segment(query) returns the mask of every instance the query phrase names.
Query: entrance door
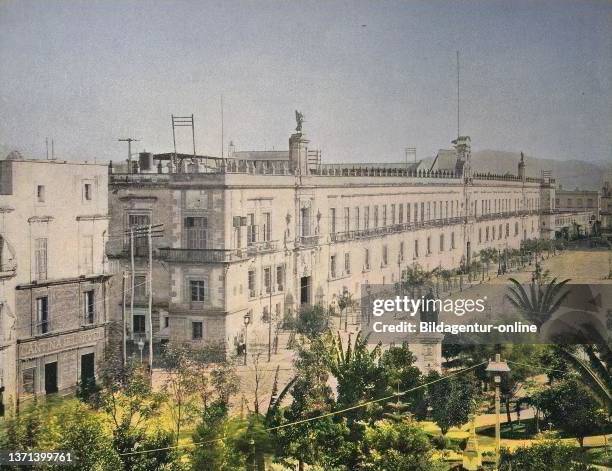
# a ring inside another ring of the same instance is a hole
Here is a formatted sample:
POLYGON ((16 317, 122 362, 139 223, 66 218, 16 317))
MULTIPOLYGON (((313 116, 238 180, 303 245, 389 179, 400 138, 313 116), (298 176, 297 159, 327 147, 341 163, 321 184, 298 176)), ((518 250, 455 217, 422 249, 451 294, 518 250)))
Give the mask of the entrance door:
POLYGON ((89 386, 95 384, 95 374, 94 353, 89 353, 81 356, 81 382, 83 386, 89 386))
POLYGON ((300 287, 300 304, 305 305, 310 303, 310 293, 311 277, 307 276, 301 278, 300 287))
POLYGON ((45 394, 52 394, 58 392, 58 381, 57 374, 58 370, 57 366, 57 362, 53 362, 45 364, 45 394))

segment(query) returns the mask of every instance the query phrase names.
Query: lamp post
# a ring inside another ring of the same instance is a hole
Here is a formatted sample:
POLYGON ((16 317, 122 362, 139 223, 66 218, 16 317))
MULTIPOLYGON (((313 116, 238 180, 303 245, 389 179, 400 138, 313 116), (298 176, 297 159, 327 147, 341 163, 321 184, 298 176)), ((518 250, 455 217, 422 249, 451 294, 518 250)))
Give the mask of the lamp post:
POLYGON ((143 356, 144 342, 142 338, 139 338, 137 345, 139 349, 140 353, 140 362, 142 365, 143 360, 143 356))
POLYGON ((246 367, 247 361, 247 354, 248 336, 247 338, 248 330, 248 326, 250 322, 251 318, 250 314, 248 312, 246 315, 245 313, 243 320, 245 328, 245 333, 244 354, 244 364, 246 367))
POLYGON ((500 354, 496 354, 494 361, 490 360, 486 369, 487 372, 494 374, 495 394, 495 403, 496 425, 495 431, 496 437, 495 442, 496 452, 495 471, 499 469, 501 441, 500 412, 500 395, 501 373, 508 373, 510 369, 507 363, 501 360, 500 354))

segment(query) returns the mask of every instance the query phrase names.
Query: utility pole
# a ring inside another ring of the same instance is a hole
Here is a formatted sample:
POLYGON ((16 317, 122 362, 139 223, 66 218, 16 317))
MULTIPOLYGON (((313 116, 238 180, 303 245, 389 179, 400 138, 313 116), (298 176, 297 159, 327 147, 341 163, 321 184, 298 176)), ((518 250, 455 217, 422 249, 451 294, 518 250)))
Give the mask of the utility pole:
POLYGON ((148 311, 149 333, 149 373, 152 378, 153 354, 153 335, 152 312, 152 294, 153 286, 152 279, 153 281, 152 264, 152 227, 150 224, 148 227, 148 251, 149 259, 148 296, 148 311))
POLYGON ((130 310, 132 323, 134 319, 134 301, 135 279, 135 273, 134 250, 134 231, 133 226, 130 230, 130 248, 131 270, 131 280, 130 303, 130 310))
POLYGON ((268 330, 268 362, 272 361, 271 360, 271 353, 272 331, 272 268, 270 268, 269 285, 269 307, 268 330))
POLYGON ((123 366, 127 365, 127 330, 126 307, 126 292, 127 274, 124 269, 122 276, 122 304, 123 334, 123 366))
POLYGON ((224 112, 223 99, 223 95, 220 96, 221 118, 221 157, 223 160, 224 156, 224 112))
POLYGON ((458 49, 456 53, 457 63, 457 138, 461 137, 460 136, 460 73, 459 56, 459 52, 458 49))
POLYGON ((127 142, 128 144, 128 168, 127 172, 128 174, 132 173, 132 164, 131 159, 132 155, 131 150, 131 144, 132 142, 136 142, 140 141, 138 139, 130 138, 119 138, 118 141, 121 142, 127 142))

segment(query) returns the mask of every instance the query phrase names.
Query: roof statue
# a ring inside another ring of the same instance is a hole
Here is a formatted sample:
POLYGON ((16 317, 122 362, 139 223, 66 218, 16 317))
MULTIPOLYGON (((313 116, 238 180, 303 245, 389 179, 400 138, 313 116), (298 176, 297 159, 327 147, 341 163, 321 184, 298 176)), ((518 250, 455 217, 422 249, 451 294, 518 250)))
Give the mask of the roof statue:
POLYGON ((299 112, 300 111, 295 110, 296 123, 297 123, 295 130, 298 132, 302 132, 302 126, 304 121, 304 117, 303 113, 299 112))

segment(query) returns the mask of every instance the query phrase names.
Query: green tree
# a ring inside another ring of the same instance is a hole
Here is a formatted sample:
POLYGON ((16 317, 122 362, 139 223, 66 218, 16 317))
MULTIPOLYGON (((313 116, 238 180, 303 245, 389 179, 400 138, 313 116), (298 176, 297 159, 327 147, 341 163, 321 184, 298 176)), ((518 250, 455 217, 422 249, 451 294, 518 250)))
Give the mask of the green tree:
POLYGON ((329 325, 329 321, 330 313, 322 306, 318 304, 316 305, 303 307, 299 312, 296 324, 296 331, 308 338, 313 338, 327 330, 329 325))
POLYGON ((528 471, 594 471, 597 469, 584 462, 583 458, 575 447, 563 443, 557 440, 547 440, 527 446, 522 446, 513 451, 503 448, 500 461, 500 471, 511 471, 515 470, 528 471))
POLYGON ((478 396, 478 388, 475 378, 472 373, 466 373, 441 380, 440 374, 432 370, 425 379, 426 383, 436 382, 427 386, 428 396, 428 403, 431 408, 431 412, 433 419, 440 428, 444 436, 452 426, 460 426, 468 422, 468 417, 473 411, 476 400, 478 396))
POLYGON ((432 456, 432 450, 429 438, 422 429, 410 422, 399 422, 381 420, 366 428, 363 446, 364 463, 360 469, 371 471, 429 471, 445 469, 442 464, 435 461, 432 456))
POLYGON ((606 416, 600 404, 591 393, 588 388, 574 378, 568 378, 539 393, 537 399, 547 421, 552 423, 554 427, 563 431, 569 435, 575 436, 582 448, 586 436, 599 434, 606 425, 606 416))
POLYGON ((535 324, 539 328, 555 313, 568 295, 569 291, 564 289, 565 285, 571 280, 568 279, 558 282, 556 277, 547 283, 543 282, 537 274, 529 285, 529 291, 518 281, 513 278, 509 279, 513 286, 508 286, 508 291, 506 298, 512 305, 525 315, 527 319, 535 324))

